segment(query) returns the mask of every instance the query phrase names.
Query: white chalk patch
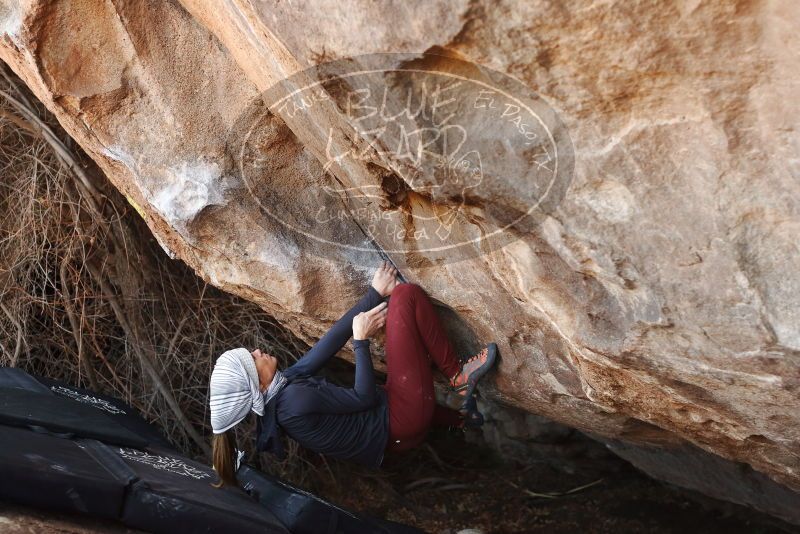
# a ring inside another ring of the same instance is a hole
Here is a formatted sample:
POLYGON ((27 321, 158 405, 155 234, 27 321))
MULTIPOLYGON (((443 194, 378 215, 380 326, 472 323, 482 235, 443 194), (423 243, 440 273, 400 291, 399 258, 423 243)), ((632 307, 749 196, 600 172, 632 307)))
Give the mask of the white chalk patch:
MULTIPOLYGON (((139 164, 132 155, 119 146, 113 145, 104 148, 103 152, 107 157, 124 165, 134 176, 133 182, 139 186, 142 196, 159 215, 171 226, 185 237, 186 225, 194 219, 205 206, 224 204, 225 190, 236 186, 236 180, 230 177, 222 176, 220 166, 215 162, 198 161, 190 162, 185 161, 170 167, 149 180, 143 180, 147 174, 142 171, 148 166, 139 164)), ((171 258, 174 254, 162 241, 158 242, 171 258)))
POLYGON ((197 162, 184 162, 168 169, 167 181, 151 200, 151 204, 159 211, 164 218, 176 227, 184 227, 186 223, 190 221, 204 208, 209 205, 220 204, 224 203, 224 184, 222 183, 219 165, 214 162, 195 161, 197 162))
POLYGON ((163 218, 179 231, 185 228, 186 223, 191 221, 205 206, 224 203, 224 191, 232 185, 232 181, 222 177, 219 165, 215 162, 198 161, 192 162, 182 162, 167 168, 163 174, 159 173, 158 180, 151 179, 150 183, 155 182, 160 187, 156 190, 150 189, 141 181, 144 177, 136 160, 120 146, 113 145, 104 148, 103 153, 109 158, 122 164, 132 172, 144 198, 156 209, 163 218))
POLYGON ((9 36, 17 45, 20 45, 19 35, 23 20, 21 7, 17 1, 10 3, 4 3, 0 4, 0 34, 9 36))

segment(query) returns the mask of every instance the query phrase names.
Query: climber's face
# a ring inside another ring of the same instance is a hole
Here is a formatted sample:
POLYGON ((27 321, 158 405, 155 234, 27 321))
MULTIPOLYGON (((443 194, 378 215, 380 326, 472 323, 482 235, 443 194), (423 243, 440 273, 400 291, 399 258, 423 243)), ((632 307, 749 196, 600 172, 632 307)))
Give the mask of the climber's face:
POLYGON ((278 359, 273 356, 268 354, 262 353, 260 349, 257 349, 251 352, 252 357, 253 356, 259 377, 260 387, 262 391, 265 391, 272 381, 276 371, 278 363, 278 359))

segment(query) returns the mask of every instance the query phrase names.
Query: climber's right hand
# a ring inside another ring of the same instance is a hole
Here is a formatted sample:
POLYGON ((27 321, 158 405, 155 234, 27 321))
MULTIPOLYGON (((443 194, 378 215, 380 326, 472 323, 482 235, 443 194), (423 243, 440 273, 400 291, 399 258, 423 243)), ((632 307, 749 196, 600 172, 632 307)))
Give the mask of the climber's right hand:
POLYGON ((353 334, 353 338, 357 340, 362 339, 368 339, 374 336, 385 324, 388 309, 386 302, 382 302, 367 312, 362 312, 354 316, 352 326, 353 334))

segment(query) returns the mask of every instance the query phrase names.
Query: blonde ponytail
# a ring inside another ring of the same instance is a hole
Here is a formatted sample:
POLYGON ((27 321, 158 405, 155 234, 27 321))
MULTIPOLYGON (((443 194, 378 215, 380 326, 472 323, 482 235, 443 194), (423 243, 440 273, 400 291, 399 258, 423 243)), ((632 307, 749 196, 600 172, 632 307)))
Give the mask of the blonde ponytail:
POLYGON ((212 458, 213 466, 219 478, 219 482, 211 485, 216 488, 221 488, 225 485, 236 487, 237 485, 235 465, 236 465, 236 441, 234 429, 232 428, 222 433, 213 435, 212 440, 212 458))

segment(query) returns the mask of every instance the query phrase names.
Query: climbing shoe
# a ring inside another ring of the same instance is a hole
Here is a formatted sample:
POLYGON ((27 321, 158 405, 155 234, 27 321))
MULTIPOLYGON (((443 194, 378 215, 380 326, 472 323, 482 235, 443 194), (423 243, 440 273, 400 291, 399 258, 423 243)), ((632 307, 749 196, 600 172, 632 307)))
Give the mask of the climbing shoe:
POLYGON ((461 362, 461 370, 449 380, 449 387, 455 393, 463 397, 465 403, 473 396, 477 383, 491 368, 495 363, 497 352, 497 347, 495 343, 490 343, 477 354, 461 362))

